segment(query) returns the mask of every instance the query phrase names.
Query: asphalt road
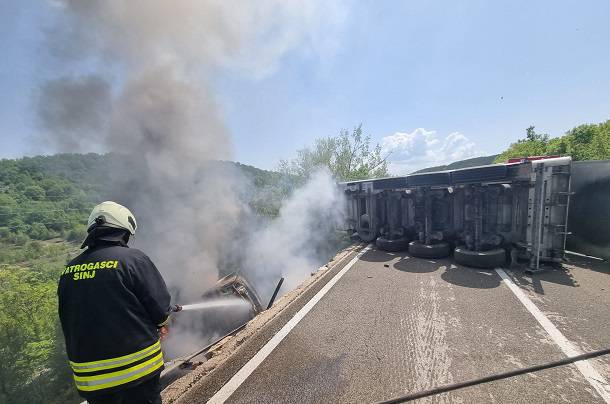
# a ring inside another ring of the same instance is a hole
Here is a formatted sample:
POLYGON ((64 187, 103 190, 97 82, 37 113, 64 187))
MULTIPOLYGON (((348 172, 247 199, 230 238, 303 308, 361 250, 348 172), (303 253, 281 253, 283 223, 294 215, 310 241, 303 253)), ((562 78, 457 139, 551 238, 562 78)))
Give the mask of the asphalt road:
MULTIPOLYGON (((565 354, 501 279, 495 271, 482 271, 458 266, 450 259, 431 261, 373 250, 365 254, 329 291, 235 391, 228 399, 228 403, 351 403, 373 402, 442 385, 564 358, 565 354)), ((528 277, 518 269, 505 271, 569 341, 583 351, 610 347, 610 268, 609 264, 579 259, 562 269, 528 277)), ((433 403, 470 403, 474 402, 507 403, 605 403, 574 364, 451 392, 417 401, 433 403)), ((221 370, 200 386, 195 385, 183 402, 206 402, 231 375, 221 370)), ((610 381, 610 357, 590 362, 605 379, 610 381)), ((241 354, 252 357, 257 350, 246 350, 241 354)), ((247 357, 237 366, 233 366, 233 373, 246 362, 247 357)))

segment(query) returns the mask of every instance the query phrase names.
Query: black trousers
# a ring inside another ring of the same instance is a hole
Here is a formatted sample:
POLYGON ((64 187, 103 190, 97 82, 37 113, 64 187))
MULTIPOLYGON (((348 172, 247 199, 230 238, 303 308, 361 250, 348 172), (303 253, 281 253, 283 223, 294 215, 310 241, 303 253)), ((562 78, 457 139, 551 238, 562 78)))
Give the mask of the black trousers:
POLYGON ((156 375, 156 376, 142 383, 122 391, 106 395, 102 395, 86 399, 89 404, 161 404, 160 387, 159 379, 161 375, 156 375))

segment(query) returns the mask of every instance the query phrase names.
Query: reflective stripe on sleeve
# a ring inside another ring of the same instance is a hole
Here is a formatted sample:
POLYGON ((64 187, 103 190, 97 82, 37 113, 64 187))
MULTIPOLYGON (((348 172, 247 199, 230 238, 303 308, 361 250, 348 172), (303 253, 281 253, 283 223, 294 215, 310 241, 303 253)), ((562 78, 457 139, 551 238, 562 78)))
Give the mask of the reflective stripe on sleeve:
POLYGON ((139 360, 154 353, 155 351, 160 349, 160 343, 158 340, 156 343, 135 353, 115 358, 83 363, 78 363, 70 361, 70 364, 73 371, 78 373, 99 371, 124 366, 139 360))

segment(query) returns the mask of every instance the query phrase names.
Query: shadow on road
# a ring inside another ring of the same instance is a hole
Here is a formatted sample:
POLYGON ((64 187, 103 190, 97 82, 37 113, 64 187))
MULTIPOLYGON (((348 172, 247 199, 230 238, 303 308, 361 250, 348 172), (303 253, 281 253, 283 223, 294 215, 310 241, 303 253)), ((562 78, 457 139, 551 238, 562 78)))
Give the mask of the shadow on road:
POLYGON ((392 266, 396 270, 409 273, 432 273, 438 270, 443 271, 441 278, 445 281, 455 285, 464 287, 486 289, 498 287, 501 281, 499 276, 492 270, 481 270, 454 265, 451 258, 446 258, 435 260, 417 258, 411 256, 406 252, 386 252, 374 248, 363 255, 360 260, 368 262, 387 262, 388 264, 392 261, 398 259, 392 266))
POLYGON ((523 268, 516 269, 511 267, 510 271, 512 278, 516 284, 527 289, 532 289, 535 293, 543 295, 545 294, 543 286, 543 282, 546 282, 575 287, 579 286, 568 267, 560 266, 555 268, 551 268, 543 272, 535 274, 526 274, 523 268))
POLYGON ((572 265, 576 266, 593 271, 602 273, 610 275, 610 262, 602 260, 584 257, 580 257, 575 255, 566 255, 567 259, 567 265, 572 265))
POLYGON ((408 253, 404 252, 387 252, 383 251, 373 248, 363 255, 360 259, 361 261, 372 262, 389 262, 394 259, 398 257, 403 257, 408 253))
POLYGON ((441 278, 447 282, 458 286, 470 288, 487 289, 495 288, 499 286, 502 281, 495 271, 491 270, 482 270, 449 264, 446 268, 445 272, 441 274, 441 278))
POLYGON ((368 261, 377 262, 391 261, 392 259, 399 258, 392 266, 394 269, 402 272, 423 274, 426 273, 433 273, 437 271, 442 271, 441 278, 445 281, 458 286, 470 288, 488 289, 498 287, 501 281, 500 277, 492 270, 482 270, 455 265, 451 258, 447 258, 432 260, 413 257, 405 253, 398 253, 391 255, 376 250, 376 255, 370 254, 368 261))
MULTIPOLYGON (((375 263, 389 263, 396 261, 391 266, 397 271, 412 273, 432 273, 439 270, 443 272, 440 277, 445 281, 458 286, 470 288, 488 289, 498 287, 502 281, 493 269, 487 270, 466 267, 454 264, 451 258, 447 258, 435 260, 423 259, 410 256, 407 252, 387 252, 373 248, 362 256, 359 260, 375 263)), ((544 294, 543 282, 548 282, 575 287, 579 286, 567 266, 562 266, 537 274, 529 275, 524 272, 524 268, 511 268, 509 272, 517 285, 530 289, 539 294, 544 294)), ((595 271, 610 274, 610 263, 577 257, 570 258, 570 264, 595 271)))
POLYGON ((439 262, 435 261, 417 258, 406 255, 401 256, 400 260, 393 265, 394 269, 404 272, 417 273, 428 273, 433 272, 437 270, 442 267, 439 262))

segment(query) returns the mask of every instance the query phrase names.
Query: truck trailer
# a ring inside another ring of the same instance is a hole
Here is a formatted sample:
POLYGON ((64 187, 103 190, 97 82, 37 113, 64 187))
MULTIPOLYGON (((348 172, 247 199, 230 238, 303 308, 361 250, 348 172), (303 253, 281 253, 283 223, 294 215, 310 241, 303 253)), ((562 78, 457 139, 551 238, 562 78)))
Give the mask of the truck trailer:
POLYGON ((456 262, 462 265, 481 268, 494 268, 519 259, 527 260, 530 271, 540 270, 542 262, 561 262, 564 256, 570 196, 571 157, 531 160, 525 159, 515 162, 387 178, 347 182, 341 184, 347 199, 347 228, 352 238, 367 242, 375 242, 379 249, 390 251, 408 251, 413 256, 432 259, 453 255, 456 262))

